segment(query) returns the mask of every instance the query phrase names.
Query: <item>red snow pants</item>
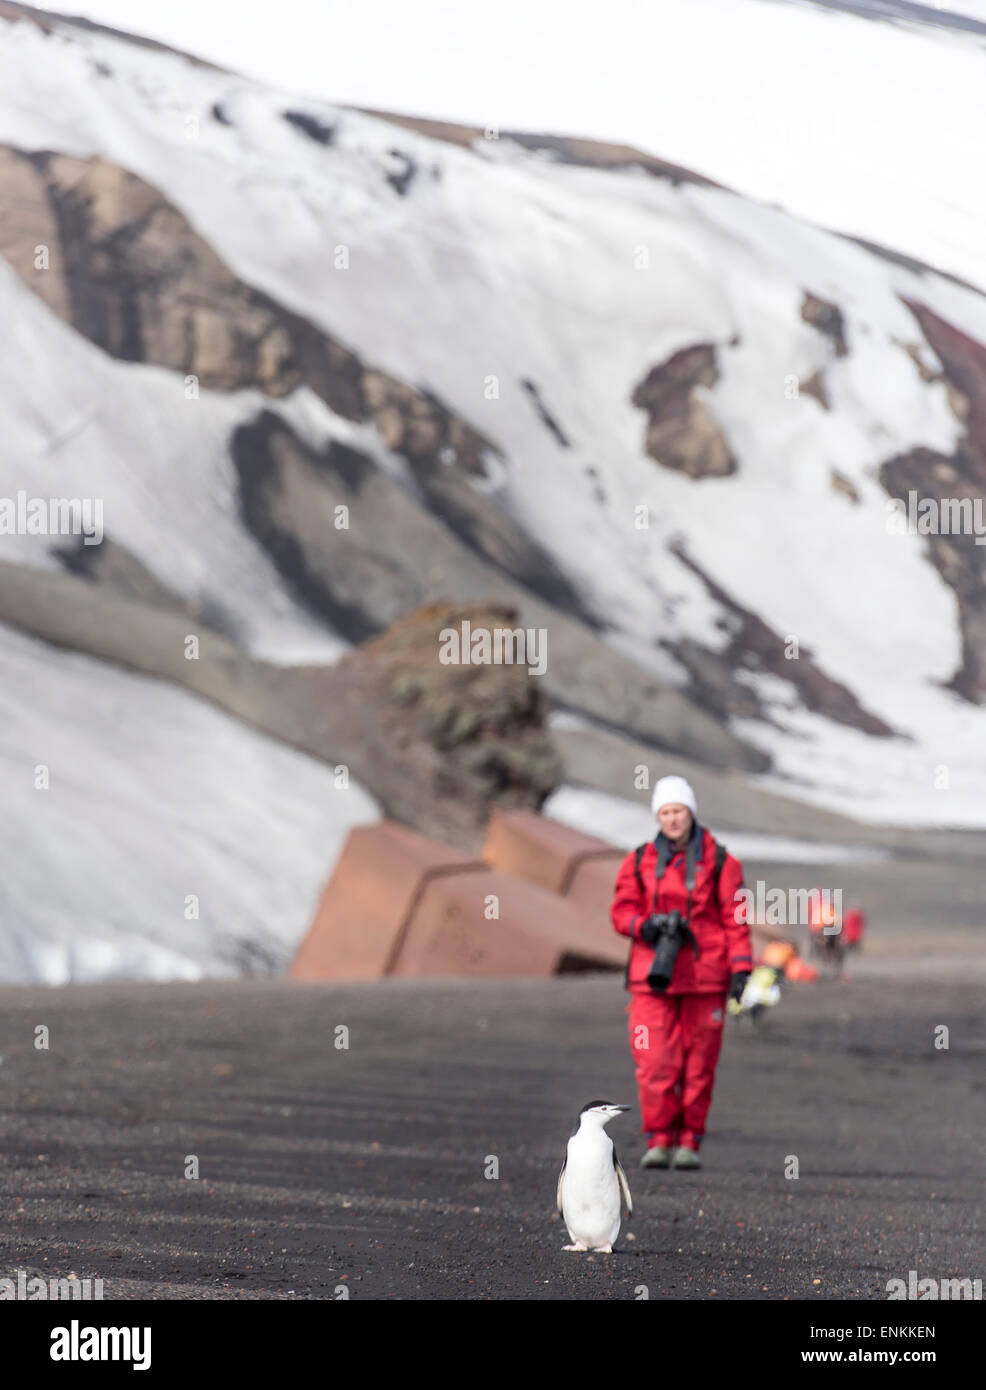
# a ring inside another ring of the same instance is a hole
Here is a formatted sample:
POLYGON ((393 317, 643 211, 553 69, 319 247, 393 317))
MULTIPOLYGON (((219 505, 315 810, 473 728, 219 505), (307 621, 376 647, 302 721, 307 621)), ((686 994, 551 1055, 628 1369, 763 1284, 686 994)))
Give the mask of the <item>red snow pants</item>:
POLYGON ((633 992, 628 1007, 631 1050, 634 1059, 642 1119, 642 1131, 648 1135, 648 1146, 700 1148, 713 1090, 715 1070, 722 1044, 727 994, 658 994, 633 992))

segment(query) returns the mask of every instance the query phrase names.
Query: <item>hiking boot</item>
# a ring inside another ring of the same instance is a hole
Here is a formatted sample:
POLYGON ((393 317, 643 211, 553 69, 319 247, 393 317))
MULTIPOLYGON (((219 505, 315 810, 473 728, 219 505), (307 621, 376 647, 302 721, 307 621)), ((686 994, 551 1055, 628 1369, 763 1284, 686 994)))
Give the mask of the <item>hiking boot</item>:
POLYGON ((668 1168, 671 1163, 672 1151, 669 1147, 656 1146, 647 1149, 640 1162, 640 1168, 668 1168))
POLYGON ((697 1151, 686 1147, 678 1147, 675 1151, 671 1166, 676 1169, 697 1169, 702 1166, 697 1151))

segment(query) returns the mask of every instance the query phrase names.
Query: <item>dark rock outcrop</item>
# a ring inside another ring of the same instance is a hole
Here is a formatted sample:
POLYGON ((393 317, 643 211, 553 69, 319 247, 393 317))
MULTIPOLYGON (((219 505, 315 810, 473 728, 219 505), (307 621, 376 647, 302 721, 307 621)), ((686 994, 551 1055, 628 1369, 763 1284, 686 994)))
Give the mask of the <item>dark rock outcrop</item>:
POLYGON ((708 591, 727 614, 723 625, 731 636, 720 653, 692 643, 669 644, 672 651, 693 674, 694 696, 723 717, 730 715, 766 715, 749 686, 737 680, 734 672, 744 669, 766 671, 794 684, 806 707, 829 718, 875 736, 890 736, 897 732, 878 717, 862 707, 850 689, 825 674, 812 659, 810 651, 801 646, 796 660, 785 657, 786 639, 772 630, 760 617, 740 605, 679 546, 674 548, 679 560, 701 578, 708 591))
POLYGON ((798 382, 798 393, 813 396, 825 410, 831 409, 824 381, 824 376, 821 370, 817 370, 802 381, 798 382))
POLYGON ((802 319, 830 339, 834 346, 837 358, 849 354, 845 336, 845 325, 842 313, 838 306, 807 291, 803 298, 800 311, 802 319))
MULTIPOLYGON (((426 793, 437 803, 457 804, 472 833, 481 830, 492 808, 538 807, 561 778, 561 761, 546 731, 547 698, 541 681, 520 664, 441 664, 441 634, 469 622, 472 629, 514 629, 518 614, 506 604, 459 605, 446 600, 417 609, 337 663, 333 675, 347 694, 349 717, 380 730, 398 758, 416 758, 427 770, 426 793)), ((403 808, 403 819, 417 812, 411 804, 403 808)))
POLYGON ((414 458, 431 458, 445 449, 452 465, 483 475, 482 455, 495 447, 436 400, 364 364, 358 355, 261 292, 238 280, 177 208, 141 178, 98 157, 84 159, 48 152, 25 153, 6 146, 0 149, 0 171, 10 212, 0 231, 0 253, 57 314, 109 354, 121 360, 147 362, 196 378, 203 388, 230 392, 252 386, 281 399, 305 383, 344 419, 378 425, 389 446, 414 458), (50 267, 36 270, 34 247, 41 241, 50 248, 50 267))
POLYGON ((981 704, 986 698, 986 545, 976 543, 975 506, 982 508, 986 487, 986 348, 919 302, 905 299, 925 338, 943 365, 941 374, 921 362, 917 349, 911 355, 926 381, 942 380, 951 408, 965 428, 958 448, 949 456, 920 447, 884 461, 878 477, 890 496, 907 504, 909 491, 917 492, 917 501, 928 498, 941 510, 943 504, 972 519, 973 528, 949 531, 944 529, 917 538, 928 548, 929 559, 957 596, 962 652, 961 663, 946 685, 970 701, 981 704))
POLYGON ((695 479, 728 475, 736 472, 737 464, 722 433, 710 412, 695 392, 697 386, 712 387, 719 377, 714 344, 700 343, 681 349, 652 369, 633 391, 631 402, 648 413, 649 421, 645 438, 645 451, 662 464, 695 479))
POLYGON ((294 110, 286 110, 283 114, 285 120, 315 142, 324 146, 329 146, 334 143, 335 135, 335 128, 316 117, 306 112, 294 110))
POLYGON ((570 448, 571 444, 557 420, 545 404, 535 383, 527 379, 522 379, 520 384, 530 397, 540 419, 562 448, 570 448))
POLYGON ((877 476, 890 497, 899 500, 905 512, 910 511, 908 493, 914 491, 918 508, 927 498, 938 512, 937 530, 925 535, 899 537, 899 544, 918 543, 927 547, 930 561, 957 597, 963 657, 959 666, 945 685, 972 702, 981 704, 986 697, 986 556, 973 528, 977 502, 982 516, 984 490, 971 454, 961 449, 949 457, 925 448, 917 448, 884 461, 877 476), (955 505, 958 525, 972 521, 968 530, 954 530, 950 512, 955 505))
POLYGON ((393 163, 386 175, 387 181, 397 194, 402 197, 406 195, 407 191, 418 171, 417 163, 411 156, 404 152, 396 149, 391 149, 388 154, 393 163))
POLYGON ((860 503, 860 496, 852 480, 835 468, 830 468, 830 484, 833 490, 845 496, 856 505, 860 503))
POLYGON ((579 612, 582 606, 546 557, 501 513, 473 492, 462 478, 438 465, 427 473, 426 502, 382 472, 367 455, 336 442, 319 455, 307 448, 274 411, 264 411, 256 420, 235 430, 230 449, 239 475, 244 519, 299 595, 350 640, 358 641, 392 623, 409 607, 448 591, 475 597, 499 591, 512 602, 524 602, 524 588, 553 600, 559 609, 579 612))

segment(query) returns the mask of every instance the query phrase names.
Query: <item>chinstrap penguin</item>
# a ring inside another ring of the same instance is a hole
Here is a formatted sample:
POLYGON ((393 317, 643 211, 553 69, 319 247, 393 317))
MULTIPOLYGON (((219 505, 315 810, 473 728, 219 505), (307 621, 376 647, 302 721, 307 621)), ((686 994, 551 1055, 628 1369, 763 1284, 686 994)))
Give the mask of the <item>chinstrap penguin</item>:
POLYGON ((621 1194, 628 1214, 632 1214, 632 1202, 627 1179, 605 1127, 610 1120, 631 1107, 603 1101, 592 1101, 582 1108, 577 1126, 568 1142, 566 1158, 559 1176, 557 1190, 557 1206, 573 1243, 562 1247, 569 1251, 594 1251, 610 1253, 621 1226, 621 1194))

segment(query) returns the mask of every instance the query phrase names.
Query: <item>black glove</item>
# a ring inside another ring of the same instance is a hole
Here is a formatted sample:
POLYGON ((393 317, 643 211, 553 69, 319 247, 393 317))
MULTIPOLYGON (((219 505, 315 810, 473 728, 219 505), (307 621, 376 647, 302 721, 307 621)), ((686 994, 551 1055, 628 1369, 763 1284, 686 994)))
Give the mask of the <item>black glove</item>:
POLYGON ((639 938, 648 944, 653 944, 661 933, 662 928, 658 923, 655 916, 651 915, 644 920, 640 925, 637 933, 639 938))
POLYGON ((751 972, 745 971, 736 973, 731 976, 729 988, 729 998, 737 1003, 740 1001, 751 972))

